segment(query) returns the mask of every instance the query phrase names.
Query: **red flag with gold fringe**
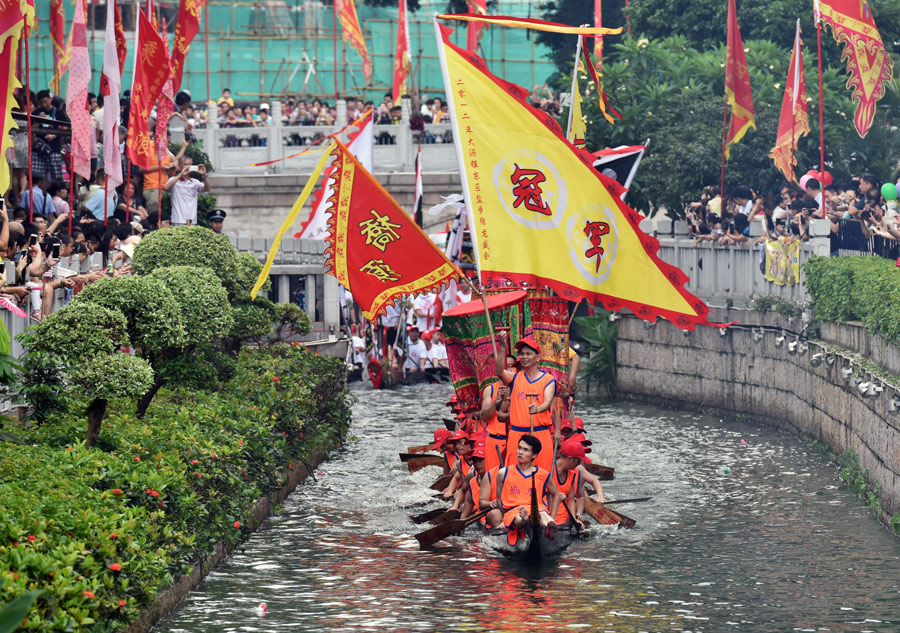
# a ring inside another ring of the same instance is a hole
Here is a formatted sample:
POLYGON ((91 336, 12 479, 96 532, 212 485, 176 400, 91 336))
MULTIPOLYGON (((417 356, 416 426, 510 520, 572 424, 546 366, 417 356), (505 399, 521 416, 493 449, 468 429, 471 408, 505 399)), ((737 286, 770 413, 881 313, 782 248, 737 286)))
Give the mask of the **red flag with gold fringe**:
POLYGON ((200 0, 181 0, 174 37, 172 54, 171 58, 172 64, 174 94, 180 90, 185 60, 189 50, 190 44, 199 31, 200 27, 200 0))
MULTIPOLYGON (((481 31, 487 26, 474 22, 469 22, 467 32, 467 50, 470 52, 476 52, 481 35, 481 31)), ((487 16, 487 11, 486 0, 467 0, 469 13, 482 16, 487 16)))
POLYGON ((144 12, 139 10, 139 29, 134 83, 132 89, 128 131, 126 147, 126 155, 133 163, 145 169, 151 169, 151 154, 153 147, 149 129, 149 122, 151 111, 170 75, 170 70, 164 41, 153 27, 144 12))
POLYGON ((773 159, 775 165, 785 176, 789 182, 795 182, 795 177, 793 169, 797 162, 795 156, 799 137, 810 133, 809 119, 807 107, 803 60, 800 36, 800 24, 798 18, 796 27, 795 40, 785 87, 775 147, 771 151, 769 156, 773 159))
POLYGON ((873 122, 877 103, 885 94, 885 82, 892 78, 893 61, 886 51, 875 22, 868 0, 822 0, 818 7, 822 21, 829 26, 836 41, 843 46, 842 59, 846 59, 848 78, 847 87, 852 90, 851 99, 856 105, 854 124, 860 137, 866 136, 873 122))
POLYGON ((730 157, 730 145, 739 142, 751 127, 756 128, 755 114, 746 58, 737 19, 735 0, 729 0, 728 15, 725 89, 727 100, 731 107, 731 119, 725 145, 725 154, 726 158, 730 157))
POLYGON ((371 79, 373 68, 358 17, 354 0, 335 0, 334 9, 337 13, 337 18, 340 23, 343 30, 343 39, 349 43, 363 59, 363 72, 366 82, 371 79))
POLYGON ((350 291, 367 319, 372 320, 396 299, 404 295, 439 290, 442 285, 459 274, 456 268, 412 219, 342 143, 337 141, 333 153, 333 190, 328 227, 327 267, 340 284, 350 291))
POLYGON ((394 67, 392 94, 394 102, 398 106, 401 98, 409 93, 408 79, 411 68, 410 47, 410 42, 408 26, 408 16, 406 0, 399 0, 398 25, 394 67))

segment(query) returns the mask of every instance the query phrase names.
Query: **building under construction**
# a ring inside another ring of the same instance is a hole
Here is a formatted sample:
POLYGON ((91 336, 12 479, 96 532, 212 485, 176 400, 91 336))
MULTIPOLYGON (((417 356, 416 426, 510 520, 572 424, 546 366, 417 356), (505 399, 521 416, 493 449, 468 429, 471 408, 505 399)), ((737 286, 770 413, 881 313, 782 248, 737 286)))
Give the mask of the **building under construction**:
MULTIPOLYGON (((181 87, 189 89, 195 101, 219 97, 223 88, 229 88, 237 101, 256 102, 283 95, 302 95, 333 100, 335 95, 359 96, 377 101, 391 88, 397 27, 397 8, 372 7, 358 1, 357 10, 374 70, 371 81, 364 81, 361 57, 342 40, 339 23, 336 28, 331 0, 284 0, 220 2, 209 0, 208 17, 191 46, 181 87)), ((497 75, 530 89, 545 82, 555 69, 546 56, 547 48, 538 44, 532 31, 494 27, 483 30, 480 53, 497 75)), ((444 92, 431 16, 447 10, 447 0, 421 0, 419 9, 409 15, 412 67, 412 90, 423 96, 441 96, 444 92)), ((39 29, 30 39, 32 89, 49 86, 53 70, 53 55, 48 26, 50 2, 37 2, 39 29)), ((107 0, 87 0, 88 41, 95 83, 99 86, 107 0)), ((538 17, 538 3, 525 0, 499 0, 491 13, 523 17, 538 17)), ((177 0, 153 3, 160 25, 165 23, 171 43, 179 9, 177 0)), ((137 7, 147 5, 136 0, 119 0, 128 39, 132 42, 137 7)), ((122 76, 124 88, 131 84, 133 63, 131 45, 122 76)), ((73 2, 63 0, 67 16, 66 35, 71 27, 74 10, 73 2)), ((459 23, 456 42, 465 47, 466 25, 459 23)), ((60 91, 65 95, 65 78, 60 91)))

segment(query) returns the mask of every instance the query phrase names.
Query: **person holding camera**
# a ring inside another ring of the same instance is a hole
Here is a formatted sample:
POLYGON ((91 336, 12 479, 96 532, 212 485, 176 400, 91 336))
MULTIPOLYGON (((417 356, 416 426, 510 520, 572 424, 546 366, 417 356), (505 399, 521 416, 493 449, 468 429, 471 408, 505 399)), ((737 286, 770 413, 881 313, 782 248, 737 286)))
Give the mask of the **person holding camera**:
POLYGON ((186 141, 180 148, 176 156, 167 150, 167 156, 162 161, 158 161, 156 151, 149 153, 150 169, 142 170, 143 176, 143 197, 145 201, 145 207, 148 213, 158 212, 159 193, 159 189, 163 188, 168 178, 168 173, 171 167, 180 161, 189 143, 186 137, 186 141))
POLYGON ((172 217, 171 222, 173 226, 184 225, 197 225, 197 214, 198 196, 201 191, 208 192, 210 188, 205 165, 194 166, 190 156, 182 156, 178 162, 179 172, 165 183, 165 190, 170 192, 172 205, 172 217), (199 179, 195 178, 194 174, 199 175, 199 179))

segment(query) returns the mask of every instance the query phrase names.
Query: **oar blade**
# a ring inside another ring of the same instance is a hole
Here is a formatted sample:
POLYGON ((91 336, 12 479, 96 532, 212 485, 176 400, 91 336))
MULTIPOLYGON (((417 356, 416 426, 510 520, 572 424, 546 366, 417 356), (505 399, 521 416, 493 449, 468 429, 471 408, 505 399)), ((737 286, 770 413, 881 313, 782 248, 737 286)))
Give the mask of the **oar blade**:
POLYGON ((441 477, 430 486, 430 489, 438 491, 442 491, 449 485, 452 480, 452 474, 448 474, 441 477))
POLYGON ((466 525, 465 520, 457 519, 440 525, 435 526, 425 531, 414 535, 421 547, 427 547, 435 543, 464 529, 466 525))
POLYGON ((600 480, 605 481, 610 481, 614 479, 615 468, 593 463, 584 466, 586 469, 600 480))
POLYGON ((601 525, 615 525, 629 529, 634 528, 636 524, 635 520, 620 513, 614 511, 590 496, 585 496, 585 509, 591 517, 601 525))
POLYGON ((436 508, 438 509, 431 510, 427 512, 416 515, 411 515, 410 518, 413 523, 419 524, 431 521, 431 520, 444 514, 447 511, 443 508, 436 508))
POLYGON ((427 452, 432 449, 432 444, 424 444, 426 445, 411 446, 407 448, 407 453, 423 453, 427 452))
POLYGON ((439 515, 429 520, 429 523, 436 525, 440 525, 460 518, 460 510, 447 510, 439 515))
POLYGON ((428 466, 442 466, 444 463, 444 457, 437 455, 428 455, 424 456, 415 456, 407 459, 406 462, 408 468, 410 472, 415 472, 428 466))

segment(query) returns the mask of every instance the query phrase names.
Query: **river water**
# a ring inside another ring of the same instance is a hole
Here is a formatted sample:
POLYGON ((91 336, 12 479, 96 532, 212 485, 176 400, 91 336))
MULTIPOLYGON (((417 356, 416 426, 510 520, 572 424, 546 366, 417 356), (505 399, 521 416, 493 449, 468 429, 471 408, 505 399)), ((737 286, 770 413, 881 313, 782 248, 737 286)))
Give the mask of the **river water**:
POLYGON ((408 446, 428 441, 446 411, 449 386, 433 385, 374 392, 357 386, 351 442, 285 502, 282 513, 271 518, 156 630, 162 633, 381 631, 588 631, 643 632, 900 631, 900 541, 882 528, 859 499, 840 485, 837 469, 806 444, 790 436, 743 422, 637 405, 586 401, 578 405, 599 462, 616 468, 616 479, 605 484, 607 499, 652 496, 653 501, 618 508, 638 522, 633 531, 594 526, 590 538, 574 543, 558 560, 532 569, 485 550, 474 534, 448 539, 439 551, 419 551, 408 514, 430 510, 428 485, 441 473, 434 466, 410 475, 396 456, 408 446), (256 616, 254 608, 263 601, 269 609, 264 617, 256 616))

